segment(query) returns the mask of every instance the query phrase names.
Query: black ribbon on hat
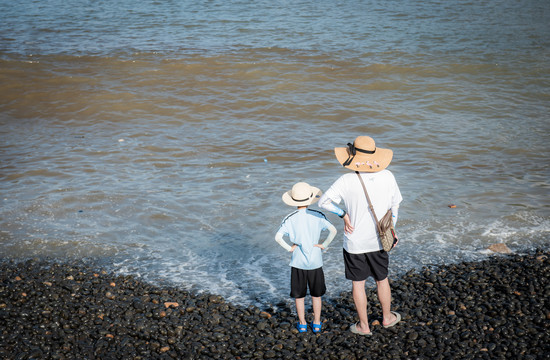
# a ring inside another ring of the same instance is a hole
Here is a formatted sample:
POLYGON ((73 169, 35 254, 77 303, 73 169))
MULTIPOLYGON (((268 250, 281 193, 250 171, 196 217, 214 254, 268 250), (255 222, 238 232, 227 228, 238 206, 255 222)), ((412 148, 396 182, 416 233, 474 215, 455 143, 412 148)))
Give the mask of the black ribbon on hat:
POLYGON ((292 199, 297 202, 303 202, 308 200, 312 198, 313 197, 313 193, 311 193, 311 194, 308 198, 300 200, 298 200, 291 196, 292 199))
POLYGON ((359 152, 367 154, 374 154, 376 151, 376 147, 373 151, 361 149, 354 146, 354 144, 348 143, 347 145, 349 154, 348 159, 342 164, 344 167, 349 165, 353 160, 357 152, 359 152))

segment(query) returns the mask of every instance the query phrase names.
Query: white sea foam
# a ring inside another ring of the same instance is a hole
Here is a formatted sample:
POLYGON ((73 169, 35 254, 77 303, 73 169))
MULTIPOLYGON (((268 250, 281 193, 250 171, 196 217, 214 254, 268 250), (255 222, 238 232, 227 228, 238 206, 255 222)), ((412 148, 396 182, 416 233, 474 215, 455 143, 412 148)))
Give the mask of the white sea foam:
MULTIPOLYGON (((394 6, 369 13, 367 2, 350 1, 312 17, 309 2, 294 2, 289 8, 265 7, 261 3, 195 2, 201 12, 182 12, 178 2, 89 2, 90 9, 99 14, 124 14, 123 20, 143 24, 144 32, 127 34, 128 23, 107 24, 99 15, 91 28, 89 15, 61 2, 43 2, 39 10, 28 0, 4 2, 0 32, 11 36, 0 40, 1 97, 0 118, 0 253, 4 256, 96 257, 119 271, 200 291, 215 292, 241 303, 273 303, 288 298, 289 275, 288 256, 273 240, 274 232, 289 209, 280 200, 282 192, 301 180, 325 190, 345 171, 334 158, 333 148, 352 142, 357 135, 372 135, 378 146, 394 149, 390 170, 394 173, 404 199, 399 212, 398 231, 401 241, 390 257, 392 275, 426 265, 485 258, 487 246, 502 241, 515 252, 548 246, 550 240, 549 155, 550 132, 548 119, 550 72, 545 63, 549 2, 473 1, 455 3, 451 11, 439 2, 394 2, 394 6), (37 41, 28 42, 28 11, 39 31, 37 41), (237 25, 215 19, 233 19, 238 10, 245 10, 237 25), (275 39, 272 31, 283 19, 287 25, 275 39), (317 30, 316 34, 295 31, 309 27, 317 30), (470 26, 458 29, 466 17, 470 26), (419 22, 434 17, 445 21, 419 22), (168 25, 159 18, 174 19, 168 25), (166 35, 159 44, 159 31, 166 35)), ((341 258, 342 222, 336 215, 326 214, 340 232, 324 258, 329 294, 348 291, 341 258)))

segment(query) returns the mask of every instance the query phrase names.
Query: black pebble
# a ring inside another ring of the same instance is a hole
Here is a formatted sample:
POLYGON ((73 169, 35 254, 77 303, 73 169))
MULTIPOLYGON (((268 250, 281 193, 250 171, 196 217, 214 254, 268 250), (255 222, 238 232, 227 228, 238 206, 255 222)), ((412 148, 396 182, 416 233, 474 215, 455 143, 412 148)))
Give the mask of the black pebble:
MULTIPOLYGON (((547 359, 550 352, 550 253, 539 250, 527 255, 509 255, 490 258, 485 261, 411 270, 399 279, 391 279, 394 310, 402 313, 403 319, 396 327, 385 329, 379 325, 372 325, 373 337, 356 336, 349 331, 349 325, 357 320, 351 293, 345 291, 335 298, 323 298, 323 334, 299 334, 295 327, 298 318, 282 303, 279 309, 237 306, 216 295, 192 293, 178 289, 150 285, 130 276, 115 276, 80 262, 59 263, 37 259, 22 261, 4 259, 0 260, 0 359, 80 359, 89 358, 122 359, 228 359, 241 358, 264 359, 358 359, 365 358, 388 359, 481 359, 502 358, 547 359)), ((381 312, 375 289, 367 288, 370 322, 381 321, 381 312)))

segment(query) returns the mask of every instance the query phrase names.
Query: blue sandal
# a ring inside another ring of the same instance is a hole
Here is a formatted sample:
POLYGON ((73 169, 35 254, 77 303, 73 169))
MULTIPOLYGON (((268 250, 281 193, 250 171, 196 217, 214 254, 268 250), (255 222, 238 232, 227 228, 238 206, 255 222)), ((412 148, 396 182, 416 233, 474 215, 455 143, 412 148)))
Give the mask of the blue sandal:
POLYGON ((314 333, 320 333, 322 328, 322 323, 318 324, 316 324, 312 322, 311 325, 312 329, 314 333))
POLYGON ((301 325, 303 324, 298 323, 297 328, 299 332, 299 333, 303 333, 307 332, 307 324, 301 325))

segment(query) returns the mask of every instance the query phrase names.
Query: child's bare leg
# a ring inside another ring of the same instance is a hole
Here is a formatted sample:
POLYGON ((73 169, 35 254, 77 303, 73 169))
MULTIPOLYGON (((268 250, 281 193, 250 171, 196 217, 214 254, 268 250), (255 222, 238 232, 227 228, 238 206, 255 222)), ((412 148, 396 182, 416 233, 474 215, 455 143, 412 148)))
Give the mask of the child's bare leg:
POLYGON ((306 298, 295 298, 297 314, 299 319, 300 324, 304 325, 308 324, 307 323, 305 319, 305 303, 304 299, 306 298))
POLYGON ((312 295, 312 301, 314 317, 314 321, 312 321, 316 324, 321 324, 322 301, 321 297, 313 297, 312 295))

